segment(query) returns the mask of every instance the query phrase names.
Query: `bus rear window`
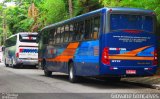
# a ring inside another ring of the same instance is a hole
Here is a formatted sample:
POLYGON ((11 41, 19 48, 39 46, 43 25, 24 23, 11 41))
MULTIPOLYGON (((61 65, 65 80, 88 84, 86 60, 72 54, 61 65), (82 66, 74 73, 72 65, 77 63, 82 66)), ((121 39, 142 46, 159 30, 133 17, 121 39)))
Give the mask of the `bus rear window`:
POLYGON ((20 42, 36 42, 37 36, 37 34, 19 34, 19 38, 20 42))
POLYGON ((153 18, 151 16, 135 15, 119 14, 111 14, 110 19, 111 31, 116 30, 130 29, 135 30, 133 29, 138 30, 143 30, 149 32, 153 32, 153 18))

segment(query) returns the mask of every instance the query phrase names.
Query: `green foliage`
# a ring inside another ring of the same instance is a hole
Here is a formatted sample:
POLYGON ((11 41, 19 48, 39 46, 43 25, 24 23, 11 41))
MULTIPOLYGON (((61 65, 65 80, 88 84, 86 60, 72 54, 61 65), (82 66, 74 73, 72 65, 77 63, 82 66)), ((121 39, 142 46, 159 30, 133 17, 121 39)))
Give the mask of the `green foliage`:
MULTIPOLYGON (((10 7, 3 9, 3 6, 5 5, 0 4, 0 14, 5 14, 8 30, 8 32, 15 33, 22 31, 30 31, 34 24, 36 27, 38 24, 39 29, 40 29, 49 24, 53 24, 53 23, 61 21, 66 19, 69 18, 69 9, 68 0, 6 0, 3 2, 8 2, 13 1, 17 4, 16 5, 15 7, 10 7), (28 9, 29 7, 33 2, 38 9, 38 16, 36 20, 33 19, 28 17, 28 9)), ((103 7, 101 6, 110 7, 128 7, 141 8, 154 10, 156 12, 158 21, 160 24, 160 0, 72 0, 73 4, 73 16, 76 16, 93 10, 103 7)), ((2 21, 2 16, 0 16, 0 26, 3 22, 2 21)), ((0 27, 0 32, 2 31, 2 27, 0 27)))
POLYGON ((19 6, 7 8, 5 11, 6 19, 9 29, 9 31, 13 33, 14 34, 15 33, 30 30, 28 28, 31 24, 27 26, 25 25, 29 23, 28 22, 23 20, 27 20, 27 14, 26 16, 27 12, 25 9, 29 6, 24 5, 26 6, 20 6, 19 8, 19 6), (24 25, 22 25, 23 22, 24 25), (24 26, 26 27, 21 27, 24 26), (27 23, 24 23, 25 22, 27 23))
POLYGON ((108 7, 129 7, 140 8, 154 10, 156 12, 158 21, 160 24, 160 0, 100 0, 100 3, 105 6, 108 7))
POLYGON ((90 11, 98 9, 102 7, 102 6, 99 2, 99 0, 73 0, 74 6, 74 16, 75 16, 86 13, 90 11))
POLYGON ((51 24, 57 22, 58 22, 67 18, 68 16, 67 10, 66 10, 64 1, 60 0, 45 0, 40 6, 40 12, 41 10, 40 15, 39 21, 44 23, 44 25, 51 24))

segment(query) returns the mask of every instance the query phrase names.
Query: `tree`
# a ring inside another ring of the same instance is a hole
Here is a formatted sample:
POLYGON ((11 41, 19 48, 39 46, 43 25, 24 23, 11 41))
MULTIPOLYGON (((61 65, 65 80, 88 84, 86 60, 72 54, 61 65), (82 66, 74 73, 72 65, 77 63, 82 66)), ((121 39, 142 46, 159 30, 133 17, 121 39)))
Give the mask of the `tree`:
POLYGON ((44 0, 46 1, 42 3, 39 8, 40 12, 40 14, 38 20, 41 24, 42 23, 43 26, 42 27, 47 25, 49 24, 53 24, 53 23, 61 21, 67 18, 68 18, 68 14, 66 9, 65 6, 65 2, 62 0, 44 0))
POLYGON ((99 0, 75 0, 74 3, 74 10, 75 8, 74 15, 76 16, 81 14, 86 13, 90 11, 98 9, 102 7, 102 6, 99 2, 99 0))
POLYGON ((73 15, 73 5, 72 0, 68 0, 69 10, 69 14, 71 18, 73 15))

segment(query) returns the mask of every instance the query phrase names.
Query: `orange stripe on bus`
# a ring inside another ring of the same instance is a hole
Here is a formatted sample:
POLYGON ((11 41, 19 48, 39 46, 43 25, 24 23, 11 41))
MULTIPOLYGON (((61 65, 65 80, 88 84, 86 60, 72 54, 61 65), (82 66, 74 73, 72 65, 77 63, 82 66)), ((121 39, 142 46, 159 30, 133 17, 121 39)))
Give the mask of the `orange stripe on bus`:
POLYGON ((116 56, 136 56, 138 53, 147 48, 151 46, 146 46, 141 48, 128 52, 127 52, 123 54, 119 54, 116 56))
POLYGON ((75 53, 77 48, 78 48, 79 42, 74 42, 76 43, 70 43, 64 51, 58 56, 54 58, 50 58, 46 59, 48 61, 53 62, 51 61, 62 62, 68 62, 69 60, 69 59, 73 58, 73 57, 75 53))
POLYGON ((135 57, 125 56, 109 56, 109 59, 113 59, 124 60, 154 60, 154 57, 137 57, 133 56, 135 57))

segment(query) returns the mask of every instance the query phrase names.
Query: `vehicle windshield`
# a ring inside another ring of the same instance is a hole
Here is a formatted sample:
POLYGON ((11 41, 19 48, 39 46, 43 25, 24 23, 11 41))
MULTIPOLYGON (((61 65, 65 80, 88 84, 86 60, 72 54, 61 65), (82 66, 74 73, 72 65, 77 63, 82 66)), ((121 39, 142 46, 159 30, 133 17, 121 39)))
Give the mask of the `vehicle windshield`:
POLYGON ((110 19, 111 31, 116 30, 130 29, 135 30, 143 30, 149 32, 153 32, 153 17, 151 16, 135 15, 121 14, 111 14, 110 19))
POLYGON ((36 42, 37 36, 37 34, 19 34, 19 38, 20 42, 36 42))

